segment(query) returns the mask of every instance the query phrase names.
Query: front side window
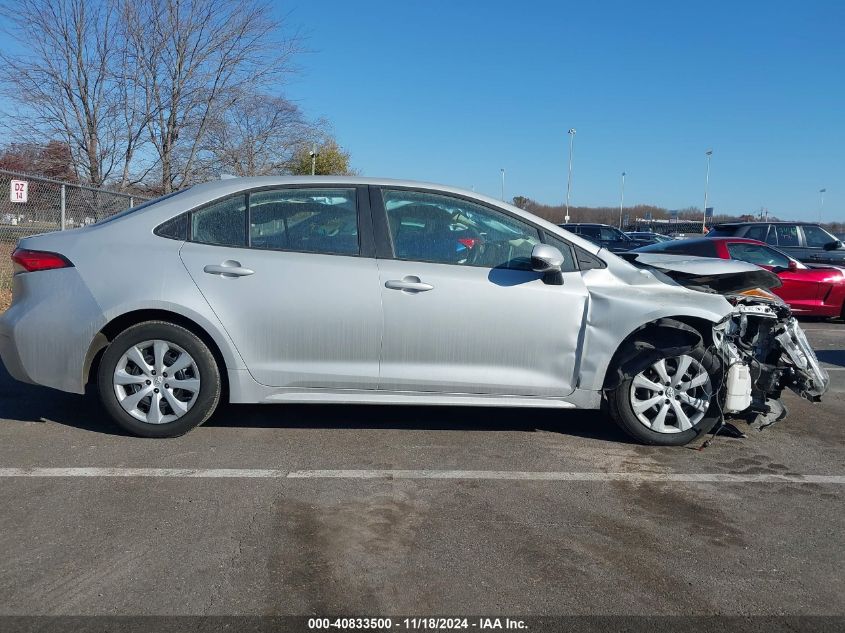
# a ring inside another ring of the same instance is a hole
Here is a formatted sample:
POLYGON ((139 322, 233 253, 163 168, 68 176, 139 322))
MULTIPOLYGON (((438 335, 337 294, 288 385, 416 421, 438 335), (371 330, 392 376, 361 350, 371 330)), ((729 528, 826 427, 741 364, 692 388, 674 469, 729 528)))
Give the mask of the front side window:
POLYGON ((807 247, 821 248, 830 243, 836 240, 836 238, 820 227, 811 225, 803 225, 803 229, 807 247))
POLYGON ((603 241, 625 241, 630 239, 620 231, 611 227, 600 227, 600 239, 603 241))
POLYGON ((254 248, 330 254, 355 255, 359 254, 358 223, 355 189, 310 189, 292 188, 251 192, 249 199, 250 225, 250 246, 254 248))
POLYGON ((245 218, 246 202, 246 196, 242 194, 223 199, 191 212, 191 241, 221 246, 240 247, 246 246, 245 218))
POLYGON ((777 238, 777 245, 782 247, 799 246, 798 229, 796 225, 787 225, 778 224, 774 225, 777 238))
MULTIPOLYGON (((560 270, 563 272, 570 272, 579 269, 575 262, 573 254, 573 246, 557 236, 544 231, 544 242, 557 248, 563 256, 564 260, 560 270)), ((583 269, 585 270, 591 268, 602 267, 602 263, 593 256, 583 250, 583 257, 578 258, 587 263, 583 269), (601 263, 596 266, 596 261, 601 263)))
POLYGON ((789 258, 773 249, 765 246, 745 243, 729 243, 727 246, 731 258, 760 266, 768 266, 784 268, 788 268, 789 262, 789 258))
POLYGON ((383 190, 382 194, 395 256, 399 259, 472 266, 531 270, 531 254, 534 246, 540 243, 539 234, 536 229, 505 214, 475 203, 445 195, 417 191, 397 190, 383 190))

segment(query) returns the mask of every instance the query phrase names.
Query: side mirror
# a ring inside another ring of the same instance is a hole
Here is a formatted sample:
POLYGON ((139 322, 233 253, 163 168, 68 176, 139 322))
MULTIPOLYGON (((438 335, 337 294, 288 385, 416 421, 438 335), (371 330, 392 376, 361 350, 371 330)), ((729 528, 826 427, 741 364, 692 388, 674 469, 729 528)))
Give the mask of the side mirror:
POLYGON ((798 269, 798 265, 796 261, 792 260, 789 260, 788 267, 786 268, 790 271, 795 271, 798 269))
POLYGON ((538 244, 533 247, 531 258, 532 271, 543 273, 559 273, 564 262, 564 258, 560 251, 555 247, 547 244, 538 244))
POLYGON ((838 240, 834 240, 834 241, 827 243, 823 247, 825 251, 830 251, 837 250, 844 247, 842 241, 838 240))

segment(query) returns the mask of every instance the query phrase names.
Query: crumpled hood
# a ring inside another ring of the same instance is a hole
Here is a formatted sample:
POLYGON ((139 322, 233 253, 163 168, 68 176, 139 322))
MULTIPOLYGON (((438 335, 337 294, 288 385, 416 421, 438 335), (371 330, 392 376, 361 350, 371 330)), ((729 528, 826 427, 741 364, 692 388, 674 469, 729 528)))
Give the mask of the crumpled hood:
POLYGON ((780 287, 781 281, 775 274, 752 264, 741 261, 683 255, 674 255, 662 253, 645 253, 629 252, 620 256, 638 267, 654 269, 663 273, 675 281, 685 286, 708 289, 723 294, 759 288, 768 289, 780 287))

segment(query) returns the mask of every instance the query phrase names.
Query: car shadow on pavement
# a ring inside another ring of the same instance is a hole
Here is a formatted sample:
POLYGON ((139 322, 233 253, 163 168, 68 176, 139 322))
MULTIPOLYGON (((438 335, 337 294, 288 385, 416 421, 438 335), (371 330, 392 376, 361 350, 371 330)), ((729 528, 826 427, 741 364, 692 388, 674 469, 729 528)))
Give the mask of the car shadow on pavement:
POLYGON ((397 429, 451 431, 499 431, 549 432, 617 443, 633 443, 603 412, 538 408, 516 408, 461 406, 284 404, 280 405, 223 405, 205 426, 257 428, 384 429, 397 429))
MULTIPOLYGON (((381 405, 333 405, 313 404, 237 405, 223 404, 206 424, 211 427, 340 429, 344 428, 479 431, 543 431, 618 443, 633 443, 603 412, 550 409, 432 406, 381 405)), ((51 422, 83 430, 112 435, 129 435, 108 419, 101 407, 95 394, 76 395, 18 382, 12 379, 0 363, 0 424, 11 422, 51 422)))
POLYGON ((128 435, 114 425, 109 424, 95 397, 72 394, 14 381, 0 362, 0 424, 12 422, 42 422, 51 421, 68 426, 115 435, 128 435))

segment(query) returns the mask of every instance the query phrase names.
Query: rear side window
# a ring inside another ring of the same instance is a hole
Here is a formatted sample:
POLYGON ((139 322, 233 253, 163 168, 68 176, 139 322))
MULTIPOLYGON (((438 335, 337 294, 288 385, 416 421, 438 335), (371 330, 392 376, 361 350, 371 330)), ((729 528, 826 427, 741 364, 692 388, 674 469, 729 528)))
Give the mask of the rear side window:
POLYGON ((330 254, 355 255, 359 254, 358 223, 355 189, 310 189, 291 188, 251 192, 249 199, 250 231, 250 246, 254 248, 330 254))
POLYGON ((210 204, 191 213, 191 241, 221 246, 240 247, 246 246, 246 195, 236 195, 210 204))
MULTIPOLYGON (((786 225, 776 224, 774 226, 777 239, 777 245, 782 247, 799 246, 798 229, 797 225, 786 225)), ((768 243, 773 243, 770 239, 768 243)))

